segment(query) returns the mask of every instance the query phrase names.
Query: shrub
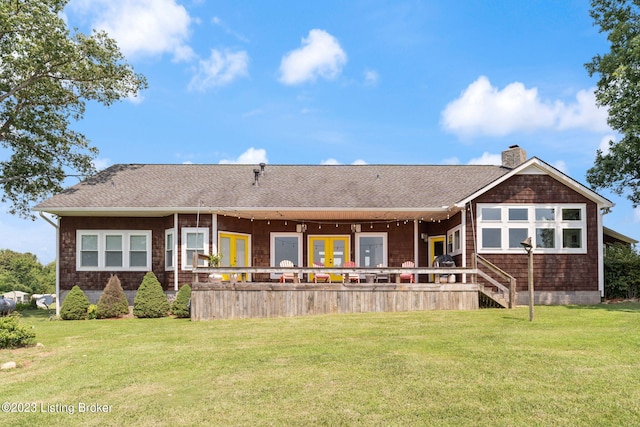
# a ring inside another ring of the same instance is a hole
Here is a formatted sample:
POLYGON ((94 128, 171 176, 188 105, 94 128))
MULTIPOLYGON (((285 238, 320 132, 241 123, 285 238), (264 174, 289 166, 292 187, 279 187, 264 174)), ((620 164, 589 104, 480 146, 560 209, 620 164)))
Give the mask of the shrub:
POLYGON ((176 296, 176 298, 171 307, 171 311, 176 317, 181 318, 185 318, 190 317, 190 313, 189 304, 191 293, 191 288, 188 284, 184 284, 179 290, 176 296))
POLYGON ((75 285, 67 295, 62 305, 60 312, 60 317, 65 320, 82 320, 87 319, 87 312, 90 302, 82 290, 78 285, 75 285))
POLYGON ((97 318, 116 318, 129 313, 129 305, 125 294, 122 288, 121 283, 117 275, 111 275, 99 299, 97 306, 97 318))
POLYGON ((19 322, 20 315, 16 312, 15 312, 10 315, 5 317, 0 317, 0 349, 22 347, 34 344, 35 332, 30 330, 19 322))
POLYGON ((97 305, 94 304, 90 304, 87 309, 87 319, 93 320, 97 318, 97 305))
POLYGON ((133 314, 138 317, 145 318, 156 318, 166 316, 169 310, 169 303, 160 283, 153 272, 148 272, 143 279, 134 299, 134 303, 133 314))
POLYGON ((605 293, 605 298, 632 298, 640 296, 640 254, 633 248, 626 245, 619 244, 615 244, 607 247, 604 259, 604 271, 605 293))

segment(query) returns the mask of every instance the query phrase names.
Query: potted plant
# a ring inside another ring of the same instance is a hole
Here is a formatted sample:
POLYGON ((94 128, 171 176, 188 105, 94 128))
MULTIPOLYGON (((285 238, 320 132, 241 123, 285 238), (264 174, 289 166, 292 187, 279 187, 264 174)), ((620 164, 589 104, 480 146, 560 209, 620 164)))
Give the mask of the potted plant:
POLYGON ((221 255, 223 254, 210 254, 209 257, 209 266, 215 268, 220 266, 221 260, 223 256, 221 255))

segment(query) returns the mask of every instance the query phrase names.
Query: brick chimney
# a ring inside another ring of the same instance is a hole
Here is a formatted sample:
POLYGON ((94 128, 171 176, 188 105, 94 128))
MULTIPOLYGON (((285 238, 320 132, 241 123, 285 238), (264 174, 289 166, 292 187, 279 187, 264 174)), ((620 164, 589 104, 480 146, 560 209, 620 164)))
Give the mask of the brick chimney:
POLYGON ((527 160, 526 151, 517 145, 511 145, 509 149, 502 152, 502 166, 511 169, 515 168, 527 160))

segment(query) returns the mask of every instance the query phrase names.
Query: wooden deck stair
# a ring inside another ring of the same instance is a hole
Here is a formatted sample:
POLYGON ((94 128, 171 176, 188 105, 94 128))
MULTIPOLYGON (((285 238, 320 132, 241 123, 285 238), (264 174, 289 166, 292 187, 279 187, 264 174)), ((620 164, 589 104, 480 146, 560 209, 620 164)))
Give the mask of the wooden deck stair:
POLYGON ((485 305, 491 307, 514 308, 516 301, 516 279, 512 276, 479 255, 474 254, 475 266, 477 269, 478 279, 483 278, 484 282, 478 282, 479 301, 485 305), (506 287, 493 277, 497 277, 507 282, 506 287), (492 276, 485 272, 480 267, 487 269, 494 275, 492 276))

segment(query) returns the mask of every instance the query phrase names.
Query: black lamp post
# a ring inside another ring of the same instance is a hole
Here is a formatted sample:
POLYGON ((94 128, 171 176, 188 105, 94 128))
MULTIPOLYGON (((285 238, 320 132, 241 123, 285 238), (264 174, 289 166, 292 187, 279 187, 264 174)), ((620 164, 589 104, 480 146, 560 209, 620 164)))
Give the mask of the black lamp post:
POLYGON ((533 273, 533 247, 531 241, 531 237, 527 237, 521 244, 526 251, 528 256, 528 283, 529 305, 529 313, 530 321, 533 321, 534 317, 534 296, 533 273))

